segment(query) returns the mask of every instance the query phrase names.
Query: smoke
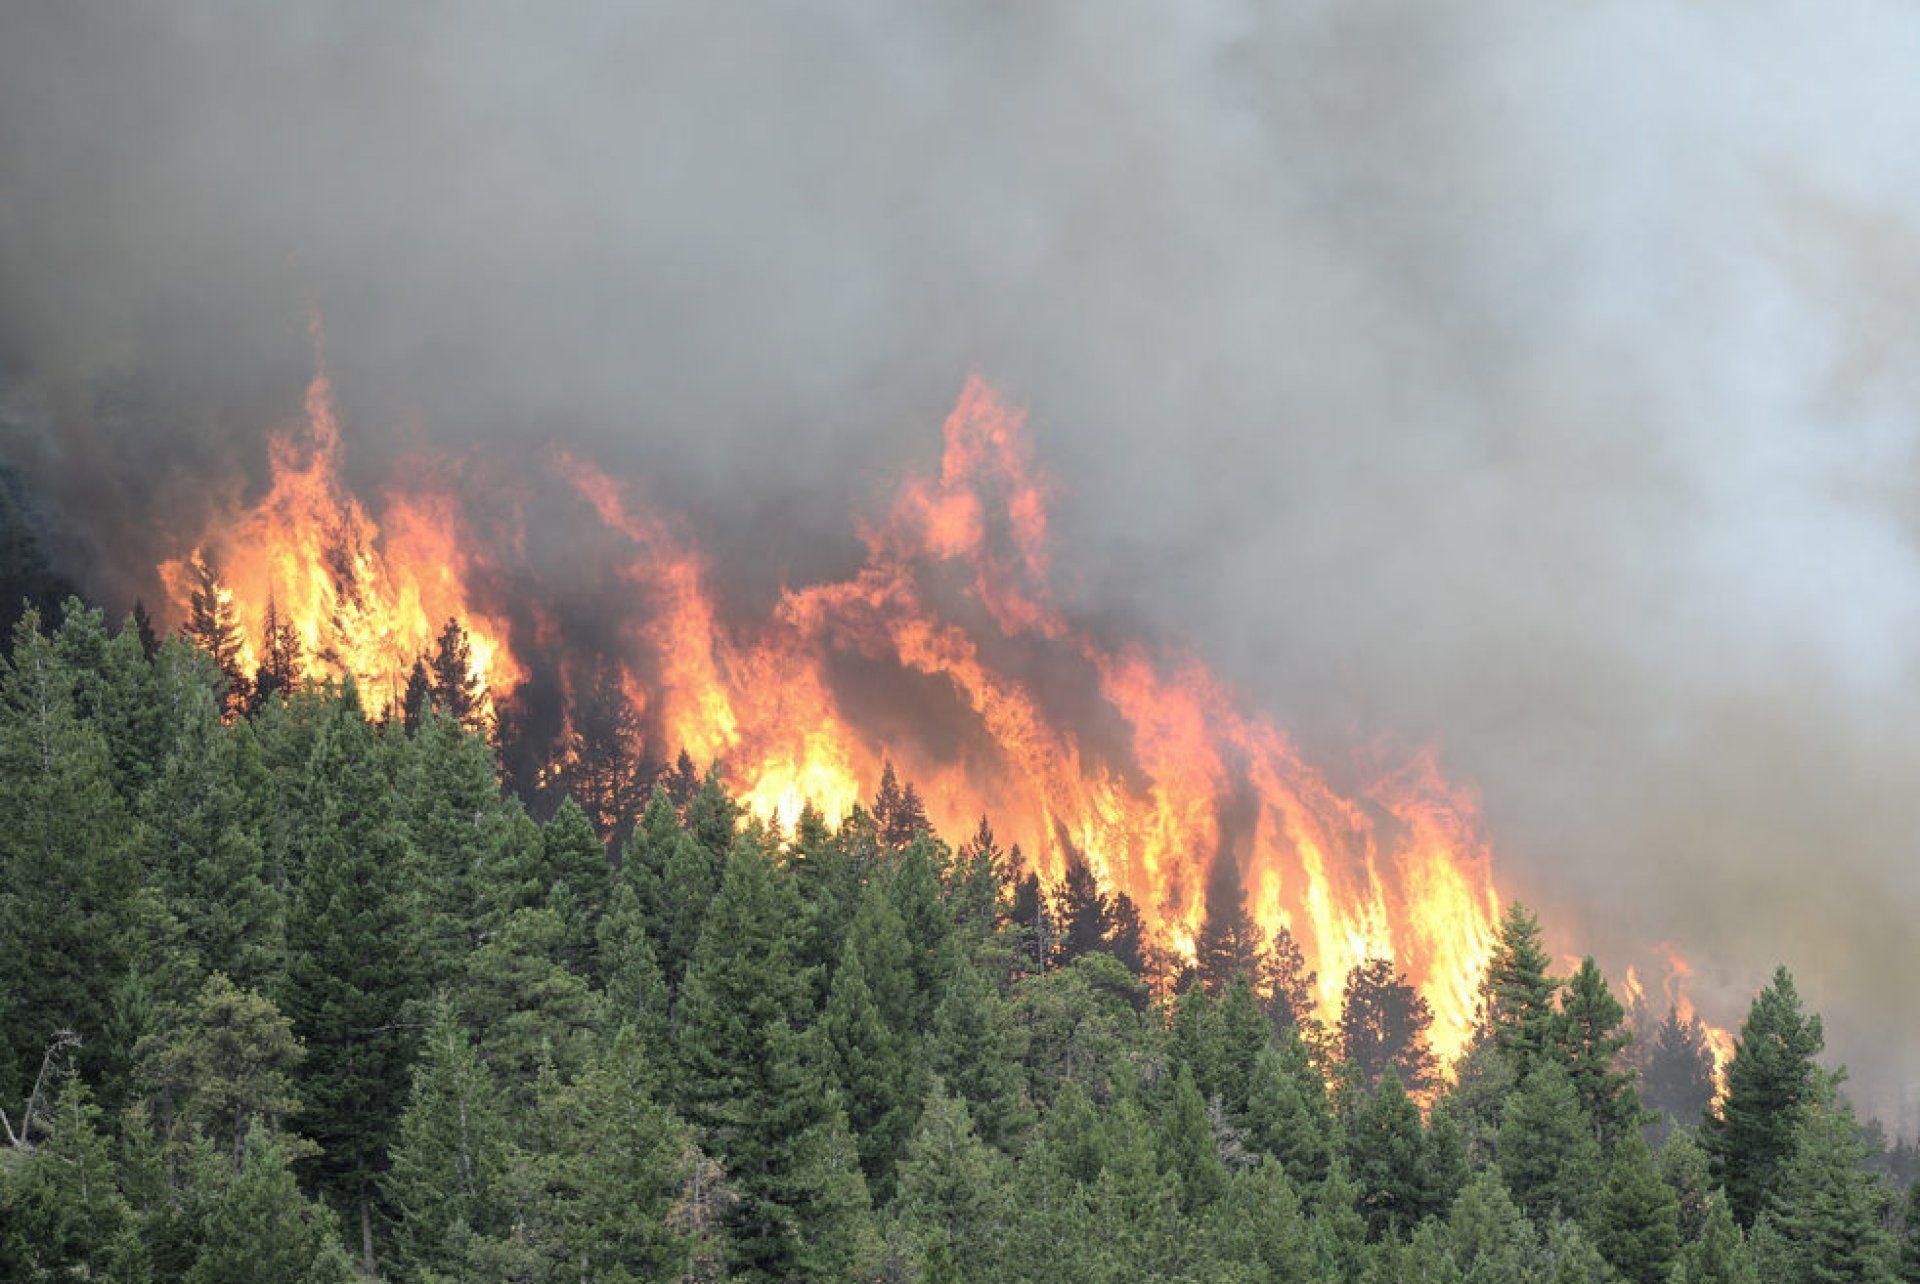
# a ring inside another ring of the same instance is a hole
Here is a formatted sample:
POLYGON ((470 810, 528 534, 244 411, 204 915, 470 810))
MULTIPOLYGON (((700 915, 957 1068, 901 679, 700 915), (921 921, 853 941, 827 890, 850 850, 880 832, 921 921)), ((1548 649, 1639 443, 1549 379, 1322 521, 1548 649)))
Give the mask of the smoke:
POLYGON ((1912 88, 1920 15, 1896 3, 1540 2, 889 4, 493 6, 7 5, 0 29, 0 450, 56 503, 66 567, 111 601, 154 595, 152 556, 259 461, 261 430, 294 414, 311 361, 307 318, 319 314, 354 459, 370 476, 407 444, 564 445, 690 510, 748 592, 847 562, 847 509, 933 447, 939 415, 973 369, 1031 408, 1078 610, 1192 645, 1318 748, 1342 752, 1381 735, 1438 746, 1448 772, 1479 785, 1503 883, 1545 910, 1562 944, 1621 962, 1660 939, 1686 948, 1707 1014, 1728 1022, 1776 959, 1794 966, 1871 1102, 1910 1111, 1920 1035, 1893 996, 1920 990, 1920 861, 1916 434, 1920 337, 1920 96, 1912 88))

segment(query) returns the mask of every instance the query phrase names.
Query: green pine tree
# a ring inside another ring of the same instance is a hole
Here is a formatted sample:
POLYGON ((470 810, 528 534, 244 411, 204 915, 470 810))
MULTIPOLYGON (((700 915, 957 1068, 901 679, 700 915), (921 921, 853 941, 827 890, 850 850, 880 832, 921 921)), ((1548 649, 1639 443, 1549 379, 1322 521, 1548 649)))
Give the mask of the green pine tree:
POLYGON ((211 1198, 200 1229, 200 1253, 185 1277, 186 1284, 249 1284, 267 1279, 286 1284, 350 1284, 356 1277, 342 1244, 339 1223, 332 1211, 302 1195, 288 1162, 289 1153, 281 1139, 269 1129, 259 1128, 248 1133, 242 1163, 211 1198))
POLYGON ((1480 988, 1479 1037, 1491 1043, 1513 1066, 1516 1079, 1523 1079, 1553 1044, 1557 1024, 1554 1000, 1559 982, 1549 974, 1549 965, 1537 917, 1516 901, 1504 911, 1497 930, 1497 943, 1480 988))
POLYGON ((1508 1100, 1498 1137, 1497 1166, 1516 1203, 1543 1228, 1559 1218, 1577 1217, 1584 1209, 1601 1170, 1601 1152, 1567 1074, 1556 1061, 1543 1061, 1508 1100))
POLYGON ((1628 1133, 1614 1150, 1608 1175, 1594 1202, 1588 1222, 1595 1246, 1623 1279, 1633 1284, 1667 1284, 1679 1246, 1679 1203, 1672 1190, 1659 1177, 1645 1143, 1636 1131, 1628 1133))
POLYGON ((1791 975, 1782 966, 1753 1002, 1727 1069, 1726 1094, 1717 1113, 1708 1119, 1702 1138, 1737 1221, 1749 1226, 1775 1195, 1782 1169, 1791 1156, 1796 1129, 1816 1083, 1815 1057, 1825 1048, 1820 1017, 1804 1013, 1791 975))
POLYGON ((1620 1055, 1632 1040, 1625 1028, 1626 1011, 1611 991, 1590 955, 1567 983, 1556 1031, 1555 1051, 1565 1065, 1579 1101, 1595 1127, 1596 1136, 1604 1149, 1613 1150, 1629 1132, 1637 1131, 1646 1118, 1634 1091, 1634 1075, 1621 1067, 1620 1055))

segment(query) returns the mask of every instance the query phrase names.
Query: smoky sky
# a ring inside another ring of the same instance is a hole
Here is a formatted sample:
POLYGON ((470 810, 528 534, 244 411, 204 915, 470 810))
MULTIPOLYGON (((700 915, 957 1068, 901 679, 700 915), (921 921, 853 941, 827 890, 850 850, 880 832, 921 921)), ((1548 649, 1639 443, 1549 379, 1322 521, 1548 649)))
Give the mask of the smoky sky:
POLYGON ((1920 725, 1916 411, 1920 409, 1920 11, 1902 4, 1604 0, 792 4, 105 5, 17 1, 0 10, 0 451, 43 486, 67 568, 109 599, 152 590, 137 551, 191 526, 208 478, 259 467, 261 430, 297 412, 318 315, 354 459, 370 472, 408 444, 570 447, 690 511, 723 557, 770 584, 844 559, 861 498, 936 450, 939 417, 974 370, 1030 409, 1039 456, 1054 477, 1064 594, 1089 619, 1198 651, 1327 759, 1380 740, 1437 746, 1448 773, 1479 788, 1503 886, 1540 906, 1565 951, 1592 949, 1615 970, 1663 940, 1687 951, 1708 1014, 1727 1022, 1777 960, 1793 966, 1865 1093, 1902 1112, 1919 1069, 1920 725))

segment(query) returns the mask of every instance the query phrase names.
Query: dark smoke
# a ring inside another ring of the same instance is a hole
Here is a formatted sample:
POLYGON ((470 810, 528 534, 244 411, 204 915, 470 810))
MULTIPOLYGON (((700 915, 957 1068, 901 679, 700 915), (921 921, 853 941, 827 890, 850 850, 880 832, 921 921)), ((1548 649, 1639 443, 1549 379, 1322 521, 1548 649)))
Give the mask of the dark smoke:
POLYGON ((1920 789, 1916 448, 1920 14, 1905 6, 1541 0, 874 5, 325 6, 10 4, 0 8, 0 454, 52 508, 60 566, 109 602, 157 593, 149 572, 218 488, 259 470, 262 429, 297 412, 318 312, 356 463, 371 479, 407 444, 565 445, 676 500, 748 595, 847 563, 849 506, 933 448, 939 415, 975 368, 1032 408, 1041 454, 1060 479, 1061 557, 1082 611, 1191 643, 1323 750, 1386 733, 1440 744, 1448 771, 1480 785, 1504 883, 1542 908, 1565 946, 1621 961, 1655 940, 1684 946, 1709 1015, 1727 1021, 1776 958, 1795 966, 1874 1103, 1907 1111, 1920 1031, 1894 996, 1920 989, 1920 789))

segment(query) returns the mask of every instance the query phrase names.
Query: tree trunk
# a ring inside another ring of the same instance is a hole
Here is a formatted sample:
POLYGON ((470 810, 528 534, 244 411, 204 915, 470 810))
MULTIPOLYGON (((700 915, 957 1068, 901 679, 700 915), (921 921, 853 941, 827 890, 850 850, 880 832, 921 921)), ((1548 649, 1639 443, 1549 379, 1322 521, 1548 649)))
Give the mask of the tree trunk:
POLYGON ((359 1208, 363 1258, 362 1267, 363 1274, 369 1278, 377 1278, 377 1264, 375 1259, 371 1215, 370 1200, 364 1196, 360 1199, 359 1208))

